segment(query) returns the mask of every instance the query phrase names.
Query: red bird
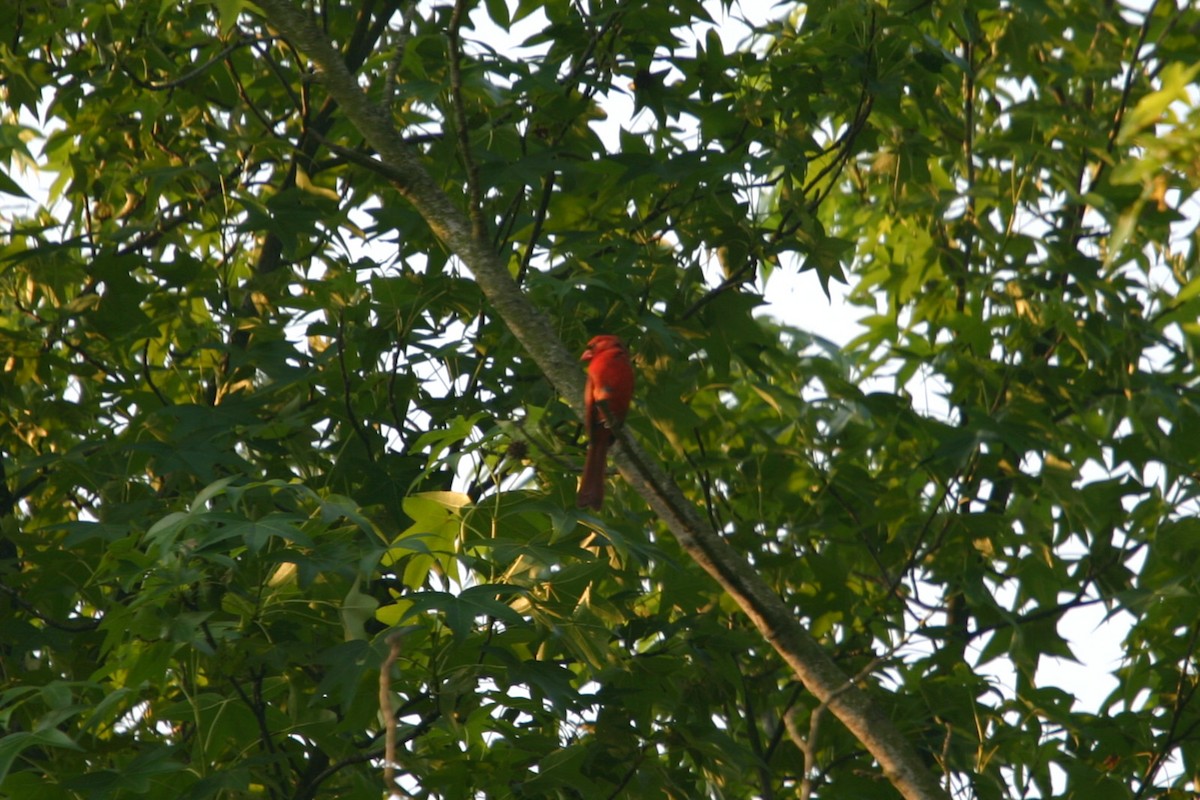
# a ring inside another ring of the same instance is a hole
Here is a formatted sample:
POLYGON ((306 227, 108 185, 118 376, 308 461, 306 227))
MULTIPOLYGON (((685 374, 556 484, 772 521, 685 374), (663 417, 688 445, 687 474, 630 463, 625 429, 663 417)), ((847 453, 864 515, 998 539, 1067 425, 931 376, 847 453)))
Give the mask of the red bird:
POLYGON ((585 392, 585 425, 588 431, 589 443, 583 472, 577 495, 577 507, 600 510, 604 496, 608 448, 615 438, 614 431, 624 420, 630 405, 635 379, 628 352, 620 338, 614 335, 597 335, 591 339, 580 360, 589 361, 585 392))

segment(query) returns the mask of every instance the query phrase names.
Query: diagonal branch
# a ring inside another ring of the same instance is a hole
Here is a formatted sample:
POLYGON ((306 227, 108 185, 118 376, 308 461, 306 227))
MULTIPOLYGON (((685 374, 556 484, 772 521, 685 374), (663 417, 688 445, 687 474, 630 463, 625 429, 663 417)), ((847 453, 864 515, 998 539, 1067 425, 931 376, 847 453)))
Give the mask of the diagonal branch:
MULTIPOLYGON (((810 691, 862 742, 900 793, 911 800, 946 797, 912 746, 877 705, 846 676, 797 620, 795 614, 732 547, 714 531, 663 470, 623 429, 618 434, 621 445, 613 455, 622 473, 694 560, 719 582, 810 691)), ((289 0, 257 0, 268 21, 315 64, 330 95, 382 159, 394 168, 396 190, 421 214, 436 235, 465 264, 497 313, 571 407, 582 416, 582 374, 545 315, 528 301, 486 239, 474 236, 468 215, 445 194, 382 111, 372 105, 325 36, 306 13, 289 0)))

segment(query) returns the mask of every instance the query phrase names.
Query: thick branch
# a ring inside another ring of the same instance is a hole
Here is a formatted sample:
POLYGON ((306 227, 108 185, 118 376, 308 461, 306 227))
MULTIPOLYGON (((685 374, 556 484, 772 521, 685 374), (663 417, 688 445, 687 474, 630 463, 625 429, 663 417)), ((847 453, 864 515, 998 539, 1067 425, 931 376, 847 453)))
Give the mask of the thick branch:
MULTIPOLYGON (((799 623, 792 612, 740 555, 718 536, 657 464, 622 430, 615 459, 622 472, 688 552, 731 595, 804 684, 862 742, 903 796, 912 800, 946 797, 924 765, 910 743, 872 701, 854 685, 799 623)), ((442 191, 384 113, 373 107, 328 40, 305 13, 288 0, 256 0, 271 25, 312 60, 321 73, 326 88, 357 129, 393 171, 397 190, 416 208, 440 239, 468 268, 498 314, 572 408, 582 415, 582 373, 545 316, 529 302, 486 240, 474 237, 466 213, 442 191)))

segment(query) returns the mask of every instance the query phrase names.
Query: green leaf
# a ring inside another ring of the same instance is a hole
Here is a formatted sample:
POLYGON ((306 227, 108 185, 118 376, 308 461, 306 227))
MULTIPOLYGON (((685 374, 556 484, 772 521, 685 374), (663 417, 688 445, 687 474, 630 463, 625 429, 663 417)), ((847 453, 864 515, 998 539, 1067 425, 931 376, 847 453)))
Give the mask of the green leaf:
POLYGON ((24 751, 32 747, 42 747, 80 751, 84 750, 78 744, 63 732, 55 729, 47 729, 33 732, 21 731, 10 733, 0 739, 0 785, 4 781, 17 757, 24 751))
POLYGON ((32 199, 4 170, 0 170, 0 192, 28 199, 32 199))
POLYGON ((375 598, 360 591, 357 578, 343 599, 340 610, 346 641, 368 639, 364 624, 375 617, 376 611, 379 607, 379 603, 375 598))

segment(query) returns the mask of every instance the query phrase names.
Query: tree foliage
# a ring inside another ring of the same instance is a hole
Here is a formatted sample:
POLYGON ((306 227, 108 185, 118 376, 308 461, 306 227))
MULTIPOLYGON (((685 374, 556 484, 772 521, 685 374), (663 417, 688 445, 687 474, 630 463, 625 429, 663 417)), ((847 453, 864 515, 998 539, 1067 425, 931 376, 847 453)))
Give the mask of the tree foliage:
MULTIPOLYGON (((1194 187, 1200 184, 1200 12, 1183 1, 1138 8, 1083 2, 812 3, 786 8, 737 49, 719 36, 718 7, 697 2, 319 2, 306 7, 373 103, 573 350, 602 330, 633 342, 640 386, 628 429, 913 744, 950 793, 966 797, 1186 797, 1194 792, 1200 749, 1197 689, 1200 407, 1195 365, 1200 313, 1194 187), (1130 623, 1114 691, 1096 711, 1045 680, 1045 657, 1073 658, 1073 611, 1093 604, 1130 623), (799 269, 850 289, 862 333, 842 348, 760 311, 771 275, 799 269), (482 32, 484 20, 523 39, 515 49, 482 32)), ((419 797, 896 797, 872 759, 620 479, 600 516, 574 510, 580 426, 428 217, 395 193, 407 178, 377 156, 298 47, 258 8, 236 0, 205 4, 21 1, 0 7, 0 160, 6 231, 0 238, 0 722, 0 794, 45 797, 380 797, 386 716, 396 719, 398 792, 419 797), (50 182, 43 198, 30 188, 35 169, 50 182)))

